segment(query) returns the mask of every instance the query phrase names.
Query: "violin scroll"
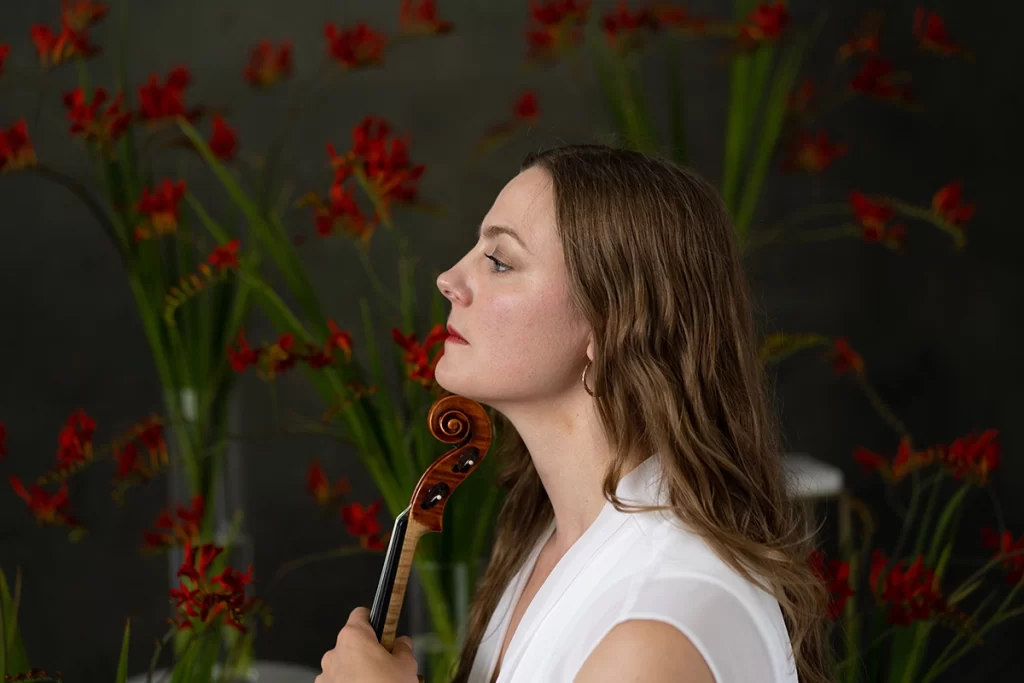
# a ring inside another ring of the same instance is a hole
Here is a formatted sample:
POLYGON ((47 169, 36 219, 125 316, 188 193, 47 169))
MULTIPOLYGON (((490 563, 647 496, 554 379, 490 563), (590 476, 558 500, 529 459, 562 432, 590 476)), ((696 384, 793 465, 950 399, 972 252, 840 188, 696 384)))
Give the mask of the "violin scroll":
POLYGON ((410 513, 413 520, 430 531, 441 532, 445 503, 457 487, 483 460, 491 444, 491 424, 484 408, 479 403, 458 395, 447 395, 433 404, 427 418, 429 428, 433 436, 441 442, 461 444, 437 459, 422 475, 413 493, 410 513))

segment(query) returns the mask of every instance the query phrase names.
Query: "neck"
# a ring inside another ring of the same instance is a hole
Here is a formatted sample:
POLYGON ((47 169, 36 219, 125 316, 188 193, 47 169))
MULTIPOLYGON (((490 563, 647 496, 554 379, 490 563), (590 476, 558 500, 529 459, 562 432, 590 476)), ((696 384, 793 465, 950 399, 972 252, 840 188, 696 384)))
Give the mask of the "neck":
POLYGON ((613 448, 606 437, 597 412, 594 399, 581 390, 556 402, 496 407, 513 424, 527 447, 553 508, 556 529, 551 540, 555 552, 563 552, 573 545, 594 522, 607 502, 602 491, 604 476, 613 455, 613 448))

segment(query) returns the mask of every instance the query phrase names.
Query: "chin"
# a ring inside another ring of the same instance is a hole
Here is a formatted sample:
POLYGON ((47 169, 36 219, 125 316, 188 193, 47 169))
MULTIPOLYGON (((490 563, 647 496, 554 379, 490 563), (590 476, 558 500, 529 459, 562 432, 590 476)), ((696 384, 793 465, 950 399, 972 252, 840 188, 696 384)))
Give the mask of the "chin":
POLYGON ((456 366, 451 364, 451 360, 446 352, 438 362, 435 368, 434 378, 438 385, 446 391, 489 406, 488 399, 493 398, 482 383, 482 378, 469 371, 468 365, 462 365, 462 372, 456 366))

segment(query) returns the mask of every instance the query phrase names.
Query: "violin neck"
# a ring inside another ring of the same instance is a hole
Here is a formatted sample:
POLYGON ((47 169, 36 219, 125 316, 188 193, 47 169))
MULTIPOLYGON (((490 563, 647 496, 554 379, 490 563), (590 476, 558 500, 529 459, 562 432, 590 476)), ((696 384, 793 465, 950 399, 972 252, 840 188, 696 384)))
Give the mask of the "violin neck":
POLYGON ((370 614, 370 622, 376 634, 378 642, 382 640, 389 607, 391 600, 404 542, 408 526, 410 507, 406 509, 396 517, 377 588, 370 614))

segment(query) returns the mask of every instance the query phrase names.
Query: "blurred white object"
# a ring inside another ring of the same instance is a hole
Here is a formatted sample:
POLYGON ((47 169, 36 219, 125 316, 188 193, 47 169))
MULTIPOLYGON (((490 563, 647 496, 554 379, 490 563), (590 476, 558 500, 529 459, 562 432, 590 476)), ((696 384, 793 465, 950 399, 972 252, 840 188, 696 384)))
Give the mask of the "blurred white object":
POLYGON ((793 496, 799 498, 816 498, 837 495, 843 491, 844 485, 843 471, 838 468, 816 459, 805 453, 788 453, 783 457, 787 480, 787 490, 793 496))
MULTIPOLYGON (((258 660, 253 665, 246 679, 251 683, 311 683, 321 672, 307 667, 285 662, 265 661, 258 660)), ((127 683, 147 683, 148 671, 143 673, 127 678, 127 683)), ((154 683, 160 681, 166 673, 164 669, 158 669, 153 678, 154 683)))

